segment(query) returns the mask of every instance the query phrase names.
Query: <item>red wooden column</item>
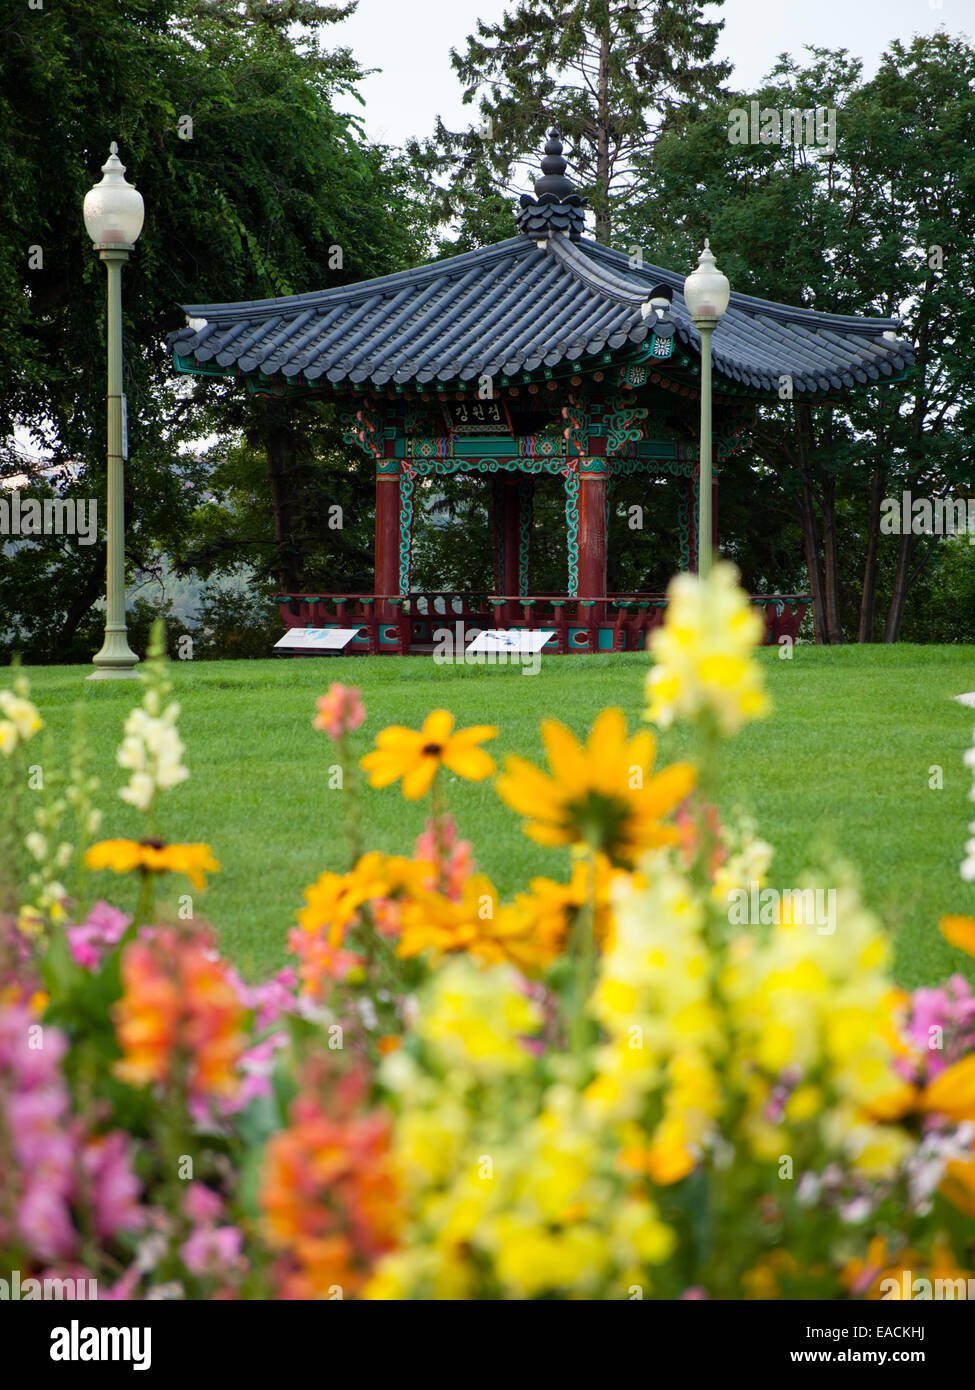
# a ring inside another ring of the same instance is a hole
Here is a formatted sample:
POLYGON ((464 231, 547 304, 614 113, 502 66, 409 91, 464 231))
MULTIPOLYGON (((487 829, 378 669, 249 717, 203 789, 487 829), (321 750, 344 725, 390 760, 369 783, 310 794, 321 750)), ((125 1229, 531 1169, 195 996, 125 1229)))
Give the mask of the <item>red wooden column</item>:
MULTIPOLYGON (((398 594, 399 584, 400 471, 398 460, 377 460, 376 485, 375 537, 375 594, 388 596, 398 594)), ((397 613, 387 599, 376 604, 378 620, 385 622, 393 621, 397 613)))
MULTIPOLYGON (((517 479, 510 481, 505 479, 501 491, 501 519, 503 546, 503 572, 501 576, 501 593, 510 599, 518 597, 519 591, 519 531, 520 495, 517 479)), ((520 607, 516 601, 504 604, 503 615, 506 621, 516 620, 520 615, 520 607)))
MULTIPOLYGON (((607 568, 607 474, 604 459, 582 459, 579 468, 579 528, 578 595, 580 599, 605 599, 607 568)), ((600 603, 592 611, 593 621, 602 621, 606 607, 600 603)))

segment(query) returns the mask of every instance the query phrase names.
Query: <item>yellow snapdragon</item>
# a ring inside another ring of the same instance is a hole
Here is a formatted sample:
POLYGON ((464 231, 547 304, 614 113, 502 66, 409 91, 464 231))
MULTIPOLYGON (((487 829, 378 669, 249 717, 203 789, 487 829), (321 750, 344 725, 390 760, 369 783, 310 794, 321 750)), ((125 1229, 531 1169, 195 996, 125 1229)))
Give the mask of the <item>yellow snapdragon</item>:
POLYGON ((31 739, 44 725, 36 706, 29 699, 30 688, 27 678, 21 674, 16 677, 13 690, 0 690, 0 745, 0 752, 10 758, 18 745, 31 739))
POLYGON ((829 1147, 866 1172, 889 1175, 907 1148, 907 1134, 881 1119, 895 1115, 906 1088, 894 1070, 893 999, 888 973, 889 946, 872 915, 863 907, 854 881, 842 873, 836 875, 836 930, 825 934, 812 925, 781 920, 767 932, 744 936, 735 943, 721 981, 737 1046, 739 1075, 750 1075, 746 1126, 756 1152, 767 1157, 776 1145, 781 1153, 781 1133, 764 1118, 772 1085, 784 1073, 803 1080, 814 1075, 819 1084, 794 1090, 783 1110, 782 1125, 806 1121, 819 1110, 821 1136, 829 1147))
POLYGON ((774 853, 773 847, 757 835, 753 819, 741 815, 736 825, 721 832, 728 851, 727 858, 715 869, 712 887, 712 899, 722 908, 727 908, 730 894, 736 890, 749 890, 753 884, 764 888, 774 853))
POLYGON ((464 956, 450 961, 434 975, 426 1008, 421 1015, 416 1031, 446 1068, 461 1067, 482 1078, 525 1070, 530 1065, 531 1057, 519 1037, 534 1033, 541 1024, 540 1012, 519 985, 520 977, 510 966, 481 970, 464 956))
POLYGON ((764 716, 770 710, 761 668, 751 654, 763 639, 763 621, 739 585, 736 567, 724 562, 716 565, 707 580, 685 572, 670 582, 665 623, 651 635, 650 648, 655 661, 645 681, 648 704, 645 718, 664 729, 677 719, 693 721, 708 713, 724 734, 733 733, 745 723, 764 716))
POLYGON ((632 1178, 619 1171, 617 1134, 583 1103, 569 1066, 540 1069, 526 1041, 540 1024, 539 1012, 510 967, 479 968, 464 958, 446 962, 420 994, 414 1031, 421 1040, 427 1067, 401 1050, 384 1059, 380 1076, 396 1108, 395 1159, 409 1213, 404 1246, 380 1262, 366 1292, 367 1298, 528 1298, 549 1296, 626 1298, 630 1284, 647 1285, 646 1268, 667 1259, 675 1238, 650 1201, 632 1191, 632 1178))
POLYGON ((709 984, 709 954, 703 937, 704 911, 688 882, 664 850, 643 860, 646 886, 638 887, 632 882, 620 884, 614 896, 614 925, 611 942, 601 959, 598 979, 591 1000, 590 1011, 606 1032, 607 1042, 596 1051, 597 1076, 586 1092, 588 1104, 622 1119, 636 1113, 647 1090, 659 1084, 665 1066, 674 1055, 693 1045, 697 1050, 716 1044, 718 1021, 711 1006, 709 984))

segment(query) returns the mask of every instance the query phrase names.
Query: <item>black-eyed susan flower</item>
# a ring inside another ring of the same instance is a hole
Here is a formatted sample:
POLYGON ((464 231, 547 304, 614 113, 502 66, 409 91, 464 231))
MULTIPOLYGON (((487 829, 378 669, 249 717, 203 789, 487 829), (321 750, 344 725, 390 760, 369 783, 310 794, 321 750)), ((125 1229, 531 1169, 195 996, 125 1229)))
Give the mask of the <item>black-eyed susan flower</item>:
POLYGON ((921 1093, 919 1104, 924 1112, 944 1115, 957 1122, 975 1121, 975 1053, 968 1054, 941 1073, 921 1093))
POLYGON ((611 865, 604 854, 598 853, 593 864, 581 858, 573 864, 570 882, 562 884, 545 877, 532 878, 528 892, 517 894, 513 903, 521 912, 535 921, 538 939, 545 945, 552 959, 568 949, 573 924, 579 912, 592 901, 594 908, 593 934, 596 942, 601 944, 608 938, 611 928, 610 894, 612 883, 627 877, 625 871, 611 865), (590 880, 595 870, 595 886, 590 880))
POLYGON ((386 787, 401 778, 404 798, 417 801, 427 793, 441 764, 466 780, 478 781, 490 776, 495 770, 494 760, 477 745, 497 735, 496 726, 480 725, 453 732, 454 718, 447 710, 434 710, 426 719, 421 730, 414 731, 402 726, 389 726, 378 734, 375 748, 361 759, 361 765, 370 775, 370 785, 375 788, 386 787))
POLYGON ((307 933, 325 932, 331 949, 337 949, 343 942, 345 929, 356 920, 360 909, 368 902, 419 892, 429 872, 429 864, 394 856, 387 857, 378 852, 370 852, 361 858, 350 873, 340 874, 328 871, 322 873, 316 883, 305 889, 306 906, 298 913, 298 921, 307 933))
POLYGON ((975 918, 962 915, 949 915, 942 918, 939 925, 942 934, 950 944, 972 956, 975 957, 975 918))
POLYGON ((95 870, 110 869, 120 874, 140 870, 151 873, 175 872, 184 874, 198 892, 206 889, 206 873, 219 872, 220 864, 214 859, 210 845, 197 843, 164 845, 161 841, 145 840, 114 839, 98 842, 85 853, 85 865, 95 870))
POLYGON ((460 900, 456 901, 438 893, 422 893, 403 907, 401 936, 397 951, 401 958, 410 959, 428 950, 437 955, 465 952, 487 965, 509 963, 528 974, 542 971, 556 954, 540 929, 542 924, 527 894, 517 905, 500 905, 497 891, 485 874, 470 876, 464 883, 460 900))
POLYGON ((545 846, 578 845, 605 854, 612 864, 630 866, 642 850, 677 842, 677 830, 661 823, 695 785, 695 771, 689 763, 675 764, 651 776, 656 747, 654 735, 646 730, 628 739, 626 721, 621 709, 609 708, 597 716, 584 747, 567 727, 552 718, 541 723, 541 732, 551 771, 550 776, 519 755, 506 758, 506 772, 497 780, 498 793, 509 806, 526 818, 522 827, 533 840, 545 846))

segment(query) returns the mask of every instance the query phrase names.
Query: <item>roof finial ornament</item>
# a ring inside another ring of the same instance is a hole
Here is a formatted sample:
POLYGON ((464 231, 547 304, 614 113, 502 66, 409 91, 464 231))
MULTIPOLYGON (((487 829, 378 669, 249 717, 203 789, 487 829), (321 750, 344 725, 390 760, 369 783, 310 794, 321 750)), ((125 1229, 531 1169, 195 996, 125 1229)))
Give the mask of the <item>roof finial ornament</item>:
POLYGON ((560 133, 554 126, 548 132, 541 162, 541 175, 534 182, 535 199, 527 194, 522 194, 516 218, 520 231, 536 240, 543 240, 554 233, 568 233, 571 238, 578 239, 584 228, 584 210, 587 201, 580 197, 572 181, 566 175, 567 165, 560 133))
POLYGON ((545 194, 551 194, 561 200, 575 192, 575 185, 566 177, 567 161, 563 154, 563 144, 558 130, 553 128, 548 131, 548 138, 544 148, 544 154, 540 162, 543 175, 535 180, 534 189, 536 197, 540 198, 545 194))

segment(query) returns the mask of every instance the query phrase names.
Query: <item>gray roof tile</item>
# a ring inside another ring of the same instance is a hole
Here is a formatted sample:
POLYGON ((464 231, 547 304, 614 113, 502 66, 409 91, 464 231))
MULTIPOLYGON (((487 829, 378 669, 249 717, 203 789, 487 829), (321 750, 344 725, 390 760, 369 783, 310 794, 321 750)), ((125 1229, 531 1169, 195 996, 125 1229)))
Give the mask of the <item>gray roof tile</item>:
MULTIPOLYGON (((247 374, 371 384, 447 381, 554 367, 644 342, 655 322, 641 311, 652 290, 671 289, 672 307, 657 332, 674 334, 689 356, 699 356, 700 338, 688 316, 683 297, 683 276, 656 266, 633 267, 627 257, 597 243, 556 234, 540 245, 523 234, 496 245, 406 271, 330 290, 261 301, 182 306, 190 319, 207 321, 170 335, 169 346, 191 370, 213 363, 247 374)), ((715 333, 712 344, 715 374, 765 392, 777 390, 780 375, 791 375, 796 393, 867 384, 900 372, 914 360, 910 343, 883 337, 900 326, 897 320, 867 319, 794 308, 733 292, 727 313, 715 333)))

